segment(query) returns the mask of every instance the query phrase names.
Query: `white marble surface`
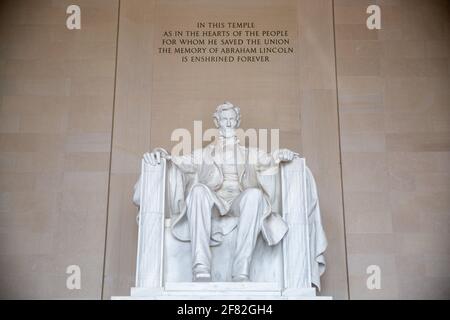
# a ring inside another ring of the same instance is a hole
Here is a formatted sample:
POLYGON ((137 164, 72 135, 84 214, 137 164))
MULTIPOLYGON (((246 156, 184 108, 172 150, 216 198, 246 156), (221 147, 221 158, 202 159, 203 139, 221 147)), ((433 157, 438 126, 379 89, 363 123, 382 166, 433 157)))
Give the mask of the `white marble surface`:
POLYGON ((270 295, 272 294, 262 295, 254 295, 250 294, 242 295, 230 294, 225 292, 214 295, 201 295, 181 294, 175 295, 149 295, 137 297, 129 296, 114 296, 110 299, 115 300, 181 300, 179 301, 188 300, 330 300, 334 299, 330 296, 284 296, 280 294, 270 295))
MULTIPOLYGON (((286 293, 290 292, 294 296, 311 294, 311 286, 309 241, 308 237, 307 208, 305 177, 305 159, 297 158, 292 163, 282 165, 282 190, 286 191, 283 197, 283 217, 289 225, 289 231, 282 243, 271 247, 266 244, 261 237, 258 239, 251 266, 250 278, 255 282, 262 283, 272 282, 277 284, 279 288, 284 288, 286 293)), ((161 241, 163 227, 161 220, 164 209, 163 190, 154 187, 160 185, 163 178, 165 159, 161 165, 145 167, 146 173, 142 179, 147 187, 141 190, 143 198, 150 200, 143 202, 141 209, 139 254, 136 286, 142 288, 163 288, 165 283, 192 283, 190 242, 182 242, 175 238, 170 230, 170 219, 164 219, 164 241, 161 241), (161 255, 163 247, 163 260, 157 260, 161 255), (160 273, 161 264, 164 272, 160 273)), ((231 265, 233 249, 235 244, 235 230, 225 237, 221 245, 212 247, 212 282, 231 282, 231 265)), ((228 290, 217 289, 217 292, 224 292, 228 290)), ((160 290, 155 290, 156 294, 160 294, 160 290)), ((236 290, 230 290, 231 294, 236 290)))
POLYGON ((281 290, 279 283, 271 282, 169 282, 165 284, 164 289, 167 291, 271 291, 276 292, 281 290))
POLYGON ((138 246, 136 270, 136 286, 149 288, 162 286, 163 276, 162 272, 164 228, 164 220, 165 180, 166 164, 164 158, 160 165, 156 166, 151 166, 142 160, 141 179, 141 187, 136 191, 140 194, 139 198, 146 201, 140 201, 139 221, 138 246))
POLYGON ((250 300, 254 299, 263 300, 310 300, 323 299, 328 300, 333 298, 326 296, 315 296, 315 288, 281 290, 278 283, 264 282, 246 282, 242 283, 230 282, 218 282, 202 283, 182 282, 180 283, 167 283, 164 288, 132 288, 130 296, 119 296, 113 297, 114 300, 129 299, 168 300, 226 300, 230 299, 245 300, 250 300))
MULTIPOLYGON (((164 250, 165 248, 164 265, 164 282, 192 282, 191 263, 191 250, 189 242, 181 242, 174 237, 170 231, 170 227, 166 227, 164 250)), ((282 262, 282 254, 281 245, 277 245, 272 247, 267 246, 263 239, 259 237, 255 250, 253 259, 250 270, 250 277, 252 281, 261 282, 273 282, 281 284, 283 275, 282 262)), ((217 246, 211 248, 212 254, 212 267, 211 274, 213 282, 222 282, 231 281, 231 267, 233 251, 235 240, 235 234, 236 230, 234 230, 225 237, 221 245, 217 246)), ((166 225, 171 224, 168 221, 166 225)))
POLYGON ((309 230, 307 220, 306 186, 305 171, 305 158, 296 158, 291 162, 283 164, 281 172, 283 219, 288 223, 289 231, 283 240, 283 246, 284 288, 307 288, 311 286, 310 252, 309 243, 309 230))
POLYGON ((321 223, 317 192, 314 180, 303 159, 294 152, 287 149, 281 149, 270 155, 256 148, 247 148, 239 144, 235 130, 240 124, 240 109, 228 103, 218 106, 214 116, 221 135, 217 141, 191 154, 177 157, 160 148, 144 155, 141 178, 136 185, 133 200, 140 208, 136 286, 132 295, 137 297, 186 296, 204 297, 206 291, 209 296, 267 296, 287 298, 312 297, 316 295, 313 284, 320 289, 320 277, 325 269, 324 253, 327 244, 321 223), (226 201, 218 196, 220 189, 226 182, 230 189, 236 201, 244 201, 243 209, 230 211, 226 201), (205 284, 192 283, 193 265, 202 267, 213 282, 205 284), (213 205, 223 209, 219 212, 223 216, 237 212, 238 219, 229 220, 211 215, 210 209, 213 205), (235 273, 248 276, 251 282, 243 284, 233 284, 231 275, 233 267, 235 273), (216 233, 212 233, 209 218, 220 226, 216 233), (207 192, 193 191, 187 185, 204 187, 207 192), (220 161, 222 159, 234 159, 234 163, 224 167, 220 161), (226 232, 221 223, 233 220, 233 224, 226 232), (223 239, 214 239, 217 234, 223 234, 223 239), (165 201, 171 212, 165 212, 165 201), (249 157, 257 162, 248 164, 249 157), (249 156, 250 151, 255 152, 255 157, 249 156), (210 251, 211 238, 215 241, 210 251), (224 175, 224 168, 228 169, 228 175, 224 175), (188 179, 194 174, 194 182, 188 179), (171 165, 166 166, 166 161, 171 161, 171 165), (258 232, 250 233, 259 227, 258 232), (164 217, 171 217, 172 222, 164 217))
POLYGON ((297 289, 281 290, 276 283, 257 282, 235 283, 226 282, 194 283, 190 282, 188 283, 172 283, 164 288, 132 288, 130 296, 116 296, 111 298, 114 300, 332 300, 331 296, 315 296, 315 288, 297 289))

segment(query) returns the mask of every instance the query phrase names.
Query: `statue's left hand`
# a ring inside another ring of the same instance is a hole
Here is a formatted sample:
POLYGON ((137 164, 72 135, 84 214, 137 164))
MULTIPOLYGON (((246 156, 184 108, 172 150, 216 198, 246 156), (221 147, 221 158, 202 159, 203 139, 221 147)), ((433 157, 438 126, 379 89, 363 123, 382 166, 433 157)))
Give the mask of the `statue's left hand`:
POLYGON ((288 149, 280 149, 279 151, 278 149, 277 156, 278 160, 282 162, 288 161, 292 161, 296 156, 299 156, 299 154, 288 149))

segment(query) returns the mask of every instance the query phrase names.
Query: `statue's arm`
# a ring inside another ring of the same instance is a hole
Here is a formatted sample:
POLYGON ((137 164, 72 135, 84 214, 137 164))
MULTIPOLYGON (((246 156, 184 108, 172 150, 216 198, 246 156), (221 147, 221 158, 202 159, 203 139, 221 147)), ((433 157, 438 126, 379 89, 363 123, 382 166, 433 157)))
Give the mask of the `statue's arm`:
MULTIPOLYGON (((144 154, 143 158, 146 163, 152 165, 159 165, 162 158, 172 162, 182 173, 194 173, 196 170, 196 163, 194 159, 196 155, 195 153, 190 154, 181 156, 173 156, 168 153, 165 149, 161 148, 155 148, 152 152, 148 152, 144 154)), ((133 202, 136 206, 140 207, 140 201, 142 178, 142 171, 138 180, 134 186, 133 198, 133 202)))
POLYGON ((299 154, 292 151, 288 149, 283 149, 275 150, 271 155, 263 151, 258 149, 257 151, 257 162, 256 169, 264 174, 276 173, 278 169, 280 162, 284 162, 291 161, 297 156, 299 156, 299 154))
POLYGON ((256 170, 263 174, 277 173, 278 169, 278 164, 279 164, 276 159, 272 155, 265 152, 261 150, 257 150, 257 159, 256 170))
POLYGON ((181 172, 186 173, 192 173, 196 172, 196 165, 195 161, 194 154, 187 154, 189 155, 176 156, 172 156, 171 159, 172 162, 181 172))
POLYGON ((291 150, 287 149, 278 149, 280 150, 275 150, 272 154, 273 161, 274 161, 278 164, 281 162, 287 162, 291 161, 296 157, 297 157, 301 156, 297 153, 291 150))

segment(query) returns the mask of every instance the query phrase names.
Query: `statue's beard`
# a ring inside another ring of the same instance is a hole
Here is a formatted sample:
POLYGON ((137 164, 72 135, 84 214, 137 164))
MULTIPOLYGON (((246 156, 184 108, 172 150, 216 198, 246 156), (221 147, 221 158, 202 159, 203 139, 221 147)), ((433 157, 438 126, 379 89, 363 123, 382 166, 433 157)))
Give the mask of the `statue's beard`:
POLYGON ((220 136, 226 138, 230 138, 236 136, 236 132, 235 128, 221 127, 219 130, 219 132, 220 136))

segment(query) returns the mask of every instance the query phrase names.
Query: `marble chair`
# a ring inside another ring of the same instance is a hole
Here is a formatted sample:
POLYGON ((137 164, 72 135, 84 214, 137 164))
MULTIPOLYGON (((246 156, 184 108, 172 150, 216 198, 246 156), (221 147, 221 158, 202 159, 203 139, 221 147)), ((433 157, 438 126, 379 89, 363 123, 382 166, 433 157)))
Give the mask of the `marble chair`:
POLYGON ((160 165, 152 166, 142 161, 141 186, 133 199, 140 207, 138 223, 139 227, 136 272, 136 285, 131 291, 131 296, 152 299, 179 298, 191 298, 234 297, 257 298, 263 296, 273 299, 284 298, 312 298, 316 296, 316 288, 320 288, 320 276, 324 270, 323 253, 326 247, 326 241, 320 221, 320 213, 315 184, 303 158, 296 158, 294 161, 282 164, 278 184, 281 189, 283 219, 288 223, 289 231, 280 243, 274 246, 269 246, 259 237, 252 261, 250 276, 250 282, 241 283, 231 282, 231 265, 236 229, 227 235, 219 246, 211 247, 212 255, 212 282, 192 283, 191 253, 190 242, 182 242, 174 237, 170 229, 170 216, 166 207, 166 160, 162 160, 160 165))

